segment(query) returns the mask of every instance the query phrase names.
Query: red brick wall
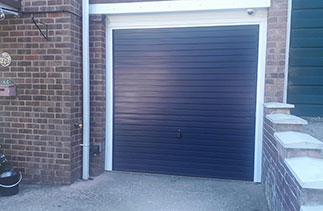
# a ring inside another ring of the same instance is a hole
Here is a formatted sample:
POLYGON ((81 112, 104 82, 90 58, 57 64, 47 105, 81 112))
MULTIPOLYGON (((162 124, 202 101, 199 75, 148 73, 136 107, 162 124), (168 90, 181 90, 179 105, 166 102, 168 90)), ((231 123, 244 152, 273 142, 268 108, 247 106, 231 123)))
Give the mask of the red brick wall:
MULTIPOLYGON (((71 117, 71 121, 69 122, 71 129, 71 182, 81 178, 82 162, 82 149, 80 145, 82 142, 82 129, 76 128, 74 124, 82 121, 83 113, 83 109, 82 104, 83 100, 82 93, 82 35, 82 23, 81 18, 71 14, 70 19, 70 33, 71 53, 70 75, 71 89, 71 99, 70 97, 71 105, 71 110, 66 112, 70 112, 72 116, 71 117), (70 125, 73 124, 73 126, 70 125)), ((71 0, 67 8, 77 14, 81 14, 82 1, 76 0, 71 0)))
MULTIPOLYGON (((8 78, 18 85, 18 97, 5 98, 1 96, 0 105, 0 143, 1 147, 0 152, 7 155, 12 164, 18 167, 24 173, 24 181, 65 184, 71 182, 80 177, 81 167, 81 150, 80 146, 82 135, 81 130, 74 127, 73 123, 81 121, 82 110, 81 99, 81 19, 69 13, 49 13, 36 15, 37 19, 49 24, 49 40, 45 40, 31 22, 31 15, 23 15, 17 19, 11 16, 0 22, 0 49, 11 54, 12 60, 10 67, 0 67, 0 78, 8 78)), ((80 7, 78 1, 67 1, 23 0, 23 11, 31 11, 69 9, 79 13, 80 7)))
POLYGON ((90 16, 90 56, 91 82, 90 80, 91 88, 91 128, 90 135, 92 144, 100 144, 102 148, 102 152, 95 156, 91 156, 90 161, 90 174, 94 176, 98 175, 104 171, 105 141, 105 129, 106 124, 105 120, 106 114, 106 100, 105 96, 106 90, 106 49, 105 42, 106 38, 105 17, 105 16, 99 15, 95 16, 90 16))
MULTIPOLYGON (((44 40, 31 22, 31 15, 24 15, 17 19, 11 17, 0 23, 0 50, 9 52, 12 56, 13 62, 11 66, 6 68, 0 66, 0 78, 7 78, 13 80, 18 86, 18 98, 0 98, 0 143, 2 147, 0 153, 5 153, 14 165, 18 166, 24 173, 26 180, 48 183, 70 183, 81 177, 82 150, 79 144, 82 142, 82 130, 75 128, 73 124, 82 121, 82 84, 81 51, 81 18, 69 13, 49 13, 34 16, 50 25, 50 41, 44 40)), ((101 21, 103 16, 92 16, 90 27, 91 93, 91 143, 99 143, 102 147, 102 153, 95 157, 91 157, 91 175, 96 175, 104 171, 105 115, 105 24, 101 21)), ((287 0, 272 0, 272 7, 269 9, 265 99, 267 101, 282 101, 283 95, 287 19, 287 0)), ((72 11, 81 14, 81 1, 75 0, 23 0, 23 11, 58 10, 63 9, 72 11)), ((134 2, 140 0, 104 0, 111 3, 122 2, 134 2)))
POLYGON ((295 125, 285 128, 281 127, 277 127, 271 123, 268 119, 265 118, 264 125, 263 150, 262 179, 265 188, 264 188, 266 197, 269 203, 270 210, 285 211, 299 211, 301 206, 301 202, 302 192, 301 188, 296 180, 285 164, 283 159, 278 151, 277 146, 277 142, 274 137, 274 133, 279 131, 294 130, 298 130, 301 128, 293 127, 295 125))
POLYGON ((284 82, 286 46, 287 25, 288 9, 288 0, 271 0, 271 6, 268 11, 268 22, 267 45, 267 55, 266 68, 265 99, 266 102, 283 102, 284 88, 284 82))

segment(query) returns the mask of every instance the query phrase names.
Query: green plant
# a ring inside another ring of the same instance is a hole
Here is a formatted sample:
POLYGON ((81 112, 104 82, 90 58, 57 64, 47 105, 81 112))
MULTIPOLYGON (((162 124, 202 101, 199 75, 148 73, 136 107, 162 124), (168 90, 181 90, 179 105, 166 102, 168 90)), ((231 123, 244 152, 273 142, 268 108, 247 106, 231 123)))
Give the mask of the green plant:
POLYGON ((10 170, 11 169, 9 165, 9 163, 5 156, 4 155, 0 155, 0 174, 4 173, 5 172, 10 170))

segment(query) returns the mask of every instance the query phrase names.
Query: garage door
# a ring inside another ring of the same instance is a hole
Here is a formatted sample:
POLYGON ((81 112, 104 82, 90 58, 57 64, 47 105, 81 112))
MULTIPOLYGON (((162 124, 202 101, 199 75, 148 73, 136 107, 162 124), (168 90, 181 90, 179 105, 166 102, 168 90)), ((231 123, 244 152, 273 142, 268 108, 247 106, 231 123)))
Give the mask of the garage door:
POLYGON ((113 31, 114 118, 113 157, 113 170, 209 177, 244 180, 253 180, 254 166, 255 120, 259 28, 256 24, 246 26, 229 26, 155 29, 122 29, 113 31))

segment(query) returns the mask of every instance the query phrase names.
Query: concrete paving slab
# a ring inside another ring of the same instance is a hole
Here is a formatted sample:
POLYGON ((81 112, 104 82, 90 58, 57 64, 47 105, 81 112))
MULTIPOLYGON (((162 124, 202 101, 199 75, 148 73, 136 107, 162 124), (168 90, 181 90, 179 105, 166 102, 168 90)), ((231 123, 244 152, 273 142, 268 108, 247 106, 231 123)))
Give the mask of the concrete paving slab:
POLYGON ((0 204, 1 210, 48 211, 102 211, 209 211, 268 211, 262 185, 248 182, 186 177, 162 175, 156 175, 135 173, 115 172, 107 172, 91 181, 81 181, 68 186, 22 185, 19 195, 0 198, 0 204))
POLYGON ((321 117, 313 118, 315 117, 302 117, 308 121, 308 125, 304 125, 303 128, 303 132, 308 133, 319 140, 323 142, 323 117, 319 118, 321 117))

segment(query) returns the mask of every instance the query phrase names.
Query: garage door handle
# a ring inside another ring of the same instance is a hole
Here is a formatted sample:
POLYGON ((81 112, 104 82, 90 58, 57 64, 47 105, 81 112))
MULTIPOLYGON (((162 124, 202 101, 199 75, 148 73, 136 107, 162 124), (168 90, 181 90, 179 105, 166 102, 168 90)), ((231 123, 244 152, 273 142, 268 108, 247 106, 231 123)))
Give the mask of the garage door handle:
POLYGON ((181 129, 178 129, 178 131, 176 137, 178 138, 182 138, 183 136, 181 129))

